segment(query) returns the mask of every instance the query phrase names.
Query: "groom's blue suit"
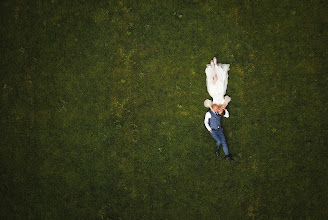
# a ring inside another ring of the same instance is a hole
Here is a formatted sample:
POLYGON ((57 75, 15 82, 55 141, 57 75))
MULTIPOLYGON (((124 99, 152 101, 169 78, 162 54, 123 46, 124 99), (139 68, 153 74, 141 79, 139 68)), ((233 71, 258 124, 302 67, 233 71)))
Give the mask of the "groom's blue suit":
POLYGON ((209 124, 212 131, 211 133, 212 137, 216 140, 217 146, 217 148, 218 150, 221 144, 223 149, 225 155, 229 155, 229 152, 227 144, 225 137, 223 133, 223 129, 221 126, 221 118, 219 114, 212 112, 214 111, 209 110, 210 115, 211 113, 211 118, 209 118, 209 124))

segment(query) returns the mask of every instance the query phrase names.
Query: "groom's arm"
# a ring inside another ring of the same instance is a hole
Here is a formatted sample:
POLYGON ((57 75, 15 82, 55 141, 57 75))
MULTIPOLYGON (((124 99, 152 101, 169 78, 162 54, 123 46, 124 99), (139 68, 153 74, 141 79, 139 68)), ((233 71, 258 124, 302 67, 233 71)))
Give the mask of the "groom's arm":
POLYGON ((229 113, 227 109, 225 109, 225 112, 224 117, 228 118, 229 117, 229 113))
POLYGON ((204 123, 206 128, 209 132, 212 132, 211 127, 209 125, 209 120, 211 117, 211 115, 208 111, 205 115, 204 123))

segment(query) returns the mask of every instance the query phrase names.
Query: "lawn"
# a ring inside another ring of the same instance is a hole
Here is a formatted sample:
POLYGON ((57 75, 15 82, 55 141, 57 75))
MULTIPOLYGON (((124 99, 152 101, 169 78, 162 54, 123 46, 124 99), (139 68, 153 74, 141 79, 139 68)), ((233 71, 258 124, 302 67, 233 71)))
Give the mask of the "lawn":
POLYGON ((182 1, 130 0, 65 1, 61 0, 5 0, 0 3, 1 19, 0 87, 1 91, 0 173, 1 217, 5 219, 270 219, 323 219, 328 216, 328 172, 327 168, 328 104, 328 66, 328 2, 320 0, 303 1, 281 0, 221 0, 186 0, 182 1), (229 149, 235 159, 232 163, 223 159, 223 151, 218 159, 215 155, 215 143, 203 124, 204 116, 207 110, 202 102, 209 97, 206 88, 204 68, 215 55, 220 63, 230 63, 228 94, 233 99, 228 107, 230 117, 222 121, 229 149))

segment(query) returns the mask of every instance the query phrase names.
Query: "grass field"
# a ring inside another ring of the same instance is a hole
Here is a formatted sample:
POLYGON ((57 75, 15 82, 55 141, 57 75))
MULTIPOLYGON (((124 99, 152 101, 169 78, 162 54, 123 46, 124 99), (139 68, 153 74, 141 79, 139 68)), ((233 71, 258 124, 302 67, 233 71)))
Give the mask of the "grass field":
POLYGON ((105 1, 23 0, 1 1, 1 70, 0 74, 1 98, 0 174, 1 180, 1 217, 5 219, 270 219, 323 219, 328 216, 328 179, 327 164, 328 110, 327 106, 328 64, 328 2, 320 0, 300 1, 285 0, 273 1, 248 0, 132 1, 109 0, 105 1), (209 97, 206 89, 204 68, 214 55, 220 63, 231 63, 227 93, 233 99, 229 105, 230 118, 223 120, 224 133, 235 162, 231 163, 215 156, 215 142, 205 128, 203 122, 206 111, 202 102, 209 97))

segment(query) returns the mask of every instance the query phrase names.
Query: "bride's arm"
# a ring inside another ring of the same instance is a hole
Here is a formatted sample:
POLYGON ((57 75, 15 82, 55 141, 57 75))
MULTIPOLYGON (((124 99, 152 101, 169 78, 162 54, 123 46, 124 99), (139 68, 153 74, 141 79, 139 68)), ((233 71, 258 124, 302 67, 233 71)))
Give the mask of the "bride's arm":
POLYGON ((228 96, 225 96, 223 105, 225 109, 226 107, 229 103, 231 100, 232 99, 228 96))

